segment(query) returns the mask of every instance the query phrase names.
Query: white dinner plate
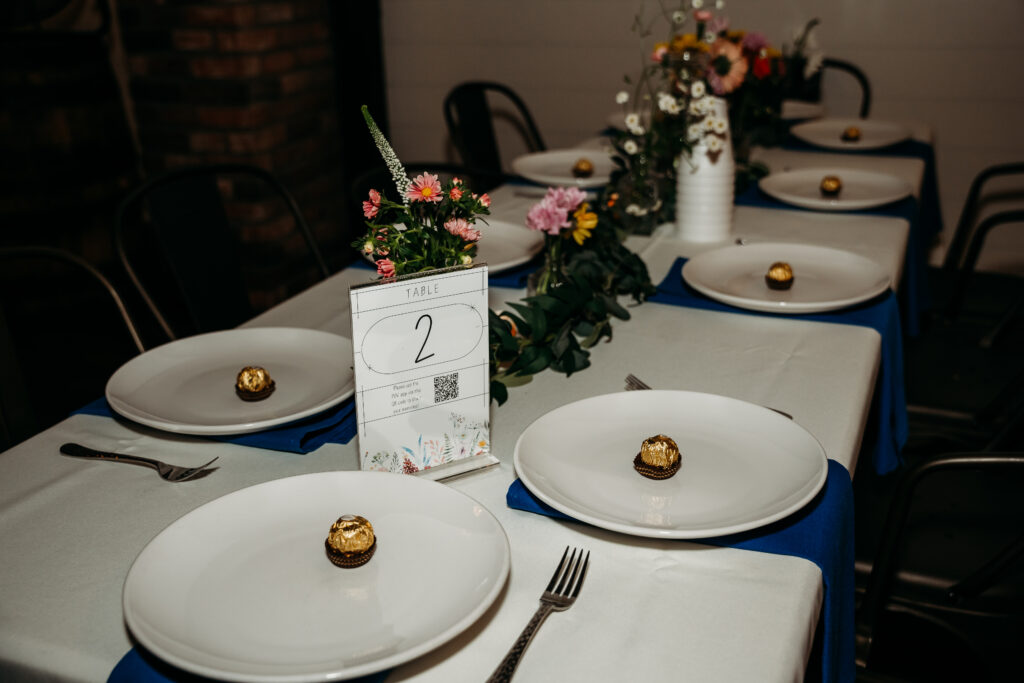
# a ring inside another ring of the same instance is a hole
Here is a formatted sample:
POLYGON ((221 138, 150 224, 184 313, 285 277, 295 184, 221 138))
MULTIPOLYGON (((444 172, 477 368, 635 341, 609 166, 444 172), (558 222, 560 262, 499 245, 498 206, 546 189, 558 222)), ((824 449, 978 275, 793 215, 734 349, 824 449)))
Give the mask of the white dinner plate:
POLYGON ((830 149, 857 150, 870 150, 884 148, 902 142, 910 137, 910 129, 898 123, 869 119, 845 118, 823 118, 798 124, 791 128, 791 133, 798 138, 813 145, 830 149), (843 131, 852 126, 859 128, 861 132, 861 139, 854 141, 845 141, 841 138, 843 131))
POLYGON ((352 345, 348 338, 316 330, 277 327, 235 329, 193 336, 159 346, 128 361, 112 375, 106 386, 106 397, 113 410, 131 420, 161 430, 194 435, 223 435, 255 432, 310 416, 334 406, 354 394, 354 382, 352 345), (264 367, 275 382, 275 390, 268 398, 252 402, 240 400, 234 389, 237 375, 244 366, 264 367))
POLYGON ((715 300, 745 309, 784 314, 814 313, 841 309, 870 299, 890 288, 890 278, 876 262, 854 253, 826 247, 789 243, 760 243, 725 247, 705 252, 688 260, 682 270, 682 279, 696 290, 715 300), (765 275, 773 263, 779 261, 789 263, 795 276, 791 288, 783 291, 770 289, 765 282, 765 275))
POLYGON ((575 186, 581 188, 595 188, 608 184, 614 165, 609 155, 604 151, 592 149, 561 149, 532 153, 518 157, 512 161, 512 168, 514 172, 536 183, 558 186, 575 186), (581 159, 589 159, 595 168, 593 174, 585 178, 578 178, 572 175, 573 166, 581 159))
POLYGON ((826 454, 818 441, 795 422, 771 410, 729 397, 685 391, 649 390, 602 395, 566 404, 534 421, 517 440, 514 456, 516 472, 528 489, 544 502, 576 519, 610 530, 638 536, 678 539, 697 539, 749 530, 788 516, 812 500, 824 483, 827 473, 826 454), (681 469, 670 479, 651 480, 634 471, 633 461, 644 439, 661 433, 676 441, 682 457, 681 469))
POLYGON ((184 670, 222 680, 275 683, 343 680, 387 669, 415 658, 459 634, 483 614, 501 590, 510 569, 508 538, 492 514, 476 501, 445 485, 405 475, 371 472, 326 472, 290 477, 242 489, 197 508, 167 527, 144 548, 130 569, 123 588, 124 619, 133 635, 151 652, 184 670), (377 539, 376 552, 366 565, 350 569, 336 567, 326 558, 324 544, 332 523, 343 514, 361 515, 372 523, 377 539))
POLYGON ((490 273, 498 273, 526 263, 542 250, 544 245, 544 235, 540 232, 512 222, 488 219, 486 224, 479 220, 474 226, 482 232, 474 262, 487 264, 490 273))
POLYGON ((773 173, 760 179, 759 184, 761 190, 782 202, 809 209, 829 211, 852 211, 879 207, 902 199, 912 194, 912 187, 907 180, 890 174, 847 168, 803 168, 777 173, 773 173), (821 181, 826 176, 835 176, 841 180, 841 190, 837 196, 824 196, 820 189, 821 181))

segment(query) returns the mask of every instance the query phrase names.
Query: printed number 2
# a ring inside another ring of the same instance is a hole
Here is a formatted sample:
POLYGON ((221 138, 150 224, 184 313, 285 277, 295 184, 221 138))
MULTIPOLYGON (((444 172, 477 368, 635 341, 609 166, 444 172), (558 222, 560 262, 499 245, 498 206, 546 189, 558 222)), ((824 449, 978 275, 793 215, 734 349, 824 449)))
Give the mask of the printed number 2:
POLYGON ((417 363, 424 361, 436 355, 433 353, 423 356, 422 354, 432 329, 432 317, 428 314, 423 314, 417 321, 414 329, 418 330, 420 322, 426 319, 427 323, 427 329, 420 349, 414 361, 417 363))

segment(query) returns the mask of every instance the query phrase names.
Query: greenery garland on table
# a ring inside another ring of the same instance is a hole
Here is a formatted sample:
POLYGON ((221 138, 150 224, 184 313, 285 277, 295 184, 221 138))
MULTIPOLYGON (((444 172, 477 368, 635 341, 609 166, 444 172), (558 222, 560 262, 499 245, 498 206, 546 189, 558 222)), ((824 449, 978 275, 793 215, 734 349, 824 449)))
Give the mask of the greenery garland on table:
MULTIPOLYGON (((569 375, 590 366, 588 349, 602 339, 612 339, 611 319, 629 320, 630 314, 616 299, 622 294, 640 303, 655 291, 644 262, 621 243, 625 237, 611 216, 617 200, 610 198, 592 210, 581 191, 554 189, 530 211, 529 226, 545 232, 544 262, 535 277, 537 292, 511 304, 511 311, 489 312, 490 380, 491 398, 500 405, 508 399, 508 387, 528 383, 533 375, 548 368, 569 375)), ((425 173, 410 181, 400 161, 364 105, 362 112, 378 147, 391 172, 402 203, 392 202, 373 189, 362 205, 368 231, 351 245, 375 263, 382 278, 458 265, 470 265, 481 233, 472 225, 489 211, 490 200, 486 194, 474 195, 458 177, 441 184, 436 175, 425 173)))

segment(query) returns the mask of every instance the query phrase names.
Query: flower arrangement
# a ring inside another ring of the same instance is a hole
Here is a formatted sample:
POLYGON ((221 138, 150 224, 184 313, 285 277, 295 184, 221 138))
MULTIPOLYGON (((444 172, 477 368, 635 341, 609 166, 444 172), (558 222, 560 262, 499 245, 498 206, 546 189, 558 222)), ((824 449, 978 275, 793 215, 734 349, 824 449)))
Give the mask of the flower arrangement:
POLYGON ((397 156, 364 105, 362 111, 376 143, 391 172, 401 203, 390 200, 377 190, 372 188, 362 206, 368 231, 352 245, 375 262, 378 274, 386 278, 439 268, 472 265, 481 233, 474 225, 480 216, 489 214, 490 199, 486 193, 479 195, 471 192, 461 179, 453 178, 442 183, 437 175, 424 173, 410 180, 397 156))
POLYGON ((585 193, 576 188, 549 188, 544 198, 528 211, 527 226, 545 234, 544 263, 527 290, 533 293, 519 302, 509 302, 507 312, 490 312, 489 333, 491 361, 490 396, 501 405, 507 398, 508 388, 529 382, 533 375, 548 368, 570 375, 589 366, 589 347, 612 336, 611 318, 629 320, 629 312, 618 302, 618 296, 625 295, 640 303, 655 291, 642 259, 622 245, 622 234, 612 214, 601 204, 591 206, 585 193))
MULTIPOLYGON (((782 53, 771 47, 760 33, 729 30, 728 18, 717 16, 700 0, 682 0, 672 12, 662 4, 660 14, 647 25, 638 15, 633 27, 646 39, 656 22, 664 20, 669 28, 667 39, 654 45, 648 62, 635 82, 627 76, 625 80, 633 89, 617 93, 616 102, 623 107, 623 126, 614 143, 619 161, 619 172, 610 202, 625 201, 621 211, 625 223, 645 210, 671 215, 672 198, 680 157, 688 157, 697 146, 702 147, 713 164, 730 145, 739 165, 746 167, 750 144, 767 143, 775 138, 764 133, 765 128, 778 129, 785 66, 782 53), (652 177, 658 186, 658 193, 647 191, 648 207, 631 200, 639 195, 637 191, 650 185, 652 177), (728 100, 728 119, 721 115, 720 98, 728 100), (692 21, 692 32, 683 32, 692 21)), ((725 2, 718 0, 715 8, 722 9, 725 2)))
POLYGON ((529 210, 526 221, 527 227, 545 234, 545 264, 535 273, 536 277, 531 288, 540 294, 546 293, 550 287, 560 282, 564 267, 564 253, 563 244, 572 239, 580 247, 591 235, 598 222, 597 214, 590 210, 590 206, 586 201, 586 193, 575 187, 549 188, 544 198, 529 210))

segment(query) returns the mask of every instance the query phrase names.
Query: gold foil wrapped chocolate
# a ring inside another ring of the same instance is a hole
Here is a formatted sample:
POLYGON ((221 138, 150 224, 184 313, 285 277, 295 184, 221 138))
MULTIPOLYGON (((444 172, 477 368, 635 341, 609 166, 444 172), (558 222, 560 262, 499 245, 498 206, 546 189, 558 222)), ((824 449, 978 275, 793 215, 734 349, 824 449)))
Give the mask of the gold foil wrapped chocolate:
POLYGON ((369 561, 376 549, 376 537, 372 526, 368 520, 361 516, 355 515, 343 515, 333 523, 325 543, 325 550, 330 561, 337 566, 347 568, 359 567, 369 561))
POLYGON ((842 183, 839 177, 832 175, 827 175, 822 178, 820 185, 820 190, 823 196, 833 197, 838 195, 842 188, 842 183))
POLYGON ((580 158, 573 166, 572 171, 573 177, 582 178, 590 177, 594 172, 594 167, 592 162, 586 158, 580 158))
POLYGON ((666 479, 671 477, 679 470, 681 463, 681 456, 677 445, 674 440, 667 436, 659 434, 648 438, 643 441, 639 452, 634 459, 634 468, 643 476, 653 479, 666 479))
POLYGON ((787 290, 792 286, 794 279, 794 275, 791 266, 785 262, 775 262, 770 266, 768 271, 765 276, 765 281, 769 288, 776 290, 787 290))
POLYGON ((861 136, 861 130, 855 126, 848 126, 841 134, 841 140, 845 142, 855 142, 860 140, 861 136))
POLYGON ((264 368, 256 366, 246 366, 237 374, 235 386, 236 394, 244 400, 249 401, 263 400, 275 390, 275 382, 264 368))

